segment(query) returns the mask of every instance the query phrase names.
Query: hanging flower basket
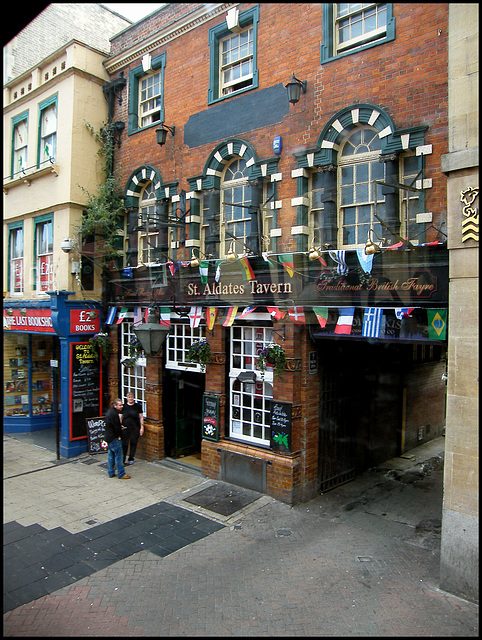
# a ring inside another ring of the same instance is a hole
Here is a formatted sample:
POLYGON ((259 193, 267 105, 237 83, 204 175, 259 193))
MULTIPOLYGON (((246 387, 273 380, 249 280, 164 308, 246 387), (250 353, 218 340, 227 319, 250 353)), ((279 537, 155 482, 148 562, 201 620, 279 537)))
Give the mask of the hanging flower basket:
POLYGON ((113 350, 113 345, 109 338, 108 333, 99 332, 89 339, 89 341, 93 347, 96 357, 98 358, 100 354, 101 350, 103 359, 108 359, 113 350))
POLYGON ((201 371, 205 373, 206 365, 210 360, 212 352, 210 344, 205 338, 200 340, 192 343, 188 351, 186 356, 188 361, 197 363, 201 365, 201 371))
POLYGON ((262 381, 264 379, 268 364, 272 366, 274 370, 274 376, 281 377, 286 365, 286 358, 284 349, 280 346, 274 343, 270 343, 263 348, 258 357, 257 366, 261 373, 262 381))
POLYGON ((139 358, 143 357, 143 352, 141 344, 136 335, 132 335, 130 340, 128 352, 128 356, 121 360, 121 364, 127 368, 131 368, 135 366, 139 358))

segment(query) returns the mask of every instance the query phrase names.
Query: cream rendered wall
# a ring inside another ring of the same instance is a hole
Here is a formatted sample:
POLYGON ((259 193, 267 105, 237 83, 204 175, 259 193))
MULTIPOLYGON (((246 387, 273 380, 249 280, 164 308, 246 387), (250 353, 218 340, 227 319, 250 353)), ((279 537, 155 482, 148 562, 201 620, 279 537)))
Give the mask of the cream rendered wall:
MULTIPOLYGON (((462 242, 463 204, 460 200, 461 192, 469 187, 479 188, 478 157, 478 36, 479 32, 478 5, 467 3, 449 4, 449 153, 442 158, 442 170, 448 175, 447 190, 449 268, 448 361, 446 433, 440 579, 441 587, 462 597, 478 601, 479 558, 478 473, 479 460, 478 451, 479 418, 478 414, 479 376, 479 313, 478 304, 479 270, 478 261, 479 241, 471 239, 462 242)), ((474 206, 479 207, 478 197, 474 206)))
MULTIPOLYGON (((60 251, 60 244, 65 237, 73 237, 87 198, 81 187, 94 194, 104 177, 97 156, 99 145, 84 123, 89 123, 98 131, 107 118, 107 105, 101 86, 109 80, 103 66, 104 55, 74 41, 66 47, 58 51, 33 70, 9 84, 7 95, 12 96, 16 88, 25 85, 25 78, 41 80, 49 70, 49 80, 32 89, 31 93, 4 108, 4 131, 8 133, 8 144, 4 144, 4 166, 6 175, 10 173, 12 122, 14 117, 28 111, 28 149, 27 168, 27 180, 4 178, 4 224, 21 219, 24 221, 24 262, 25 284, 24 298, 47 298, 45 294, 37 294, 32 287, 34 218, 41 214, 54 213, 54 289, 74 291, 77 297, 85 298, 87 294, 81 293, 79 283, 71 272, 71 261, 79 258, 73 251, 68 255, 60 251), (57 94, 58 119, 57 124, 57 148, 53 173, 49 168, 43 171, 36 170, 38 137, 39 104, 57 94), (66 68, 52 78, 52 67, 60 69, 61 60, 66 62, 66 68)), ((89 292, 87 297, 96 299, 100 298, 100 283, 97 278, 95 293, 89 292)), ((8 234, 4 232, 4 261, 8 255, 8 234)), ((7 275, 8 269, 4 269, 4 292, 7 288, 7 275)))

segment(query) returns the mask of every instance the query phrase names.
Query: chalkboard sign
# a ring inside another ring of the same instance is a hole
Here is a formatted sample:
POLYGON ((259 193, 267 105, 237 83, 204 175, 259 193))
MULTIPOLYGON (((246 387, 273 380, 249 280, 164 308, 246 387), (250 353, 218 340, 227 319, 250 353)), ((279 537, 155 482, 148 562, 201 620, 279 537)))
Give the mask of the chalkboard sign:
POLYGON ((291 452, 292 408, 292 404, 283 402, 272 401, 271 416, 271 432, 270 445, 273 450, 284 452, 291 452))
POLYGON ((107 444, 104 439, 105 431, 105 421, 103 417, 94 417, 86 420, 86 426, 89 448, 89 453, 107 453, 107 444))
POLYGON ((102 362, 97 356, 90 342, 71 343, 70 366, 70 438, 73 440, 87 437, 86 426, 86 419, 97 416, 101 413, 102 362))
POLYGON ((215 396, 203 395, 203 414, 202 437, 209 440, 218 441, 219 433, 219 397, 215 396))

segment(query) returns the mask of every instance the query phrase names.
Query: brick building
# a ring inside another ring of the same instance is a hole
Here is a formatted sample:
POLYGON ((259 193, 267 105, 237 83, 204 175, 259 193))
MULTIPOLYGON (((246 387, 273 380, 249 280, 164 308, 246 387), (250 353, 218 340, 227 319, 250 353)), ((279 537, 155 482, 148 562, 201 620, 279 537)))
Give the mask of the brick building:
POLYGON ((117 351, 108 366, 111 397, 133 390, 144 408, 146 429, 140 454, 150 460, 168 457, 196 462, 205 474, 262 491, 289 503, 307 500, 366 469, 442 433, 444 427, 448 277, 446 177, 440 170, 441 157, 447 150, 447 42, 448 4, 376 4, 354 10, 345 4, 304 4, 293 21, 291 4, 169 4, 114 37, 106 68, 112 81, 127 82, 114 104, 114 119, 125 123, 115 169, 126 205, 125 258, 121 268, 111 273, 109 333, 117 351), (151 307, 170 331, 158 355, 130 359, 134 327, 151 307), (260 367, 259 354, 273 342, 284 352, 286 366, 279 377, 272 366, 260 367), (188 359, 189 346, 204 338, 210 343, 211 358, 205 367, 188 359), (289 102, 287 84, 300 94, 289 102))

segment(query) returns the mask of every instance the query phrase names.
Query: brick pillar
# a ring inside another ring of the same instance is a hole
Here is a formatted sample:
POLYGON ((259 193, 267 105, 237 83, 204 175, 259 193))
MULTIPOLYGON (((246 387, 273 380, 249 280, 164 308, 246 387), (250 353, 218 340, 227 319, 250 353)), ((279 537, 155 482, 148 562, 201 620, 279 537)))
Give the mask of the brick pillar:
POLYGON ((152 461, 161 459, 165 457, 164 436, 164 428, 162 418, 162 356, 151 356, 147 358, 145 394, 146 398, 146 414, 144 420, 144 435, 139 439, 137 449, 139 457, 148 461, 152 461))

